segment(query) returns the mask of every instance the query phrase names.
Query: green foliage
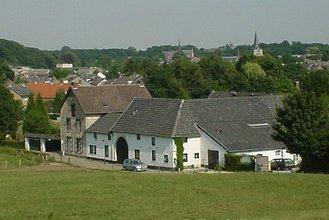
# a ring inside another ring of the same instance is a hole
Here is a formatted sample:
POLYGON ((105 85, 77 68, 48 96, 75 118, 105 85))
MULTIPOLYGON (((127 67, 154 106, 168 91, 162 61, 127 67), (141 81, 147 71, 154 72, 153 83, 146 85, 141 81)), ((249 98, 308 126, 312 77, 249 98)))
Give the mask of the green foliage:
POLYGON ((276 123, 272 126, 276 132, 274 136, 275 139, 282 142, 286 145, 290 152, 301 155, 302 159, 302 170, 308 172, 329 172, 329 117, 328 106, 323 98, 316 96, 314 92, 304 91, 300 91, 286 97, 283 101, 283 106, 277 108, 276 123))
POLYGON ((4 83, 3 82, 8 79, 14 81, 15 74, 14 73, 9 67, 8 65, 2 64, 0 66, 0 75, 2 79, 0 79, 0 83, 4 83))
POLYGON ((294 80, 292 81, 298 80, 298 81, 302 79, 306 76, 307 72, 307 71, 301 64, 297 63, 292 63, 284 66, 284 71, 286 75, 289 79, 294 80))
POLYGON ((214 167, 214 170, 217 171, 222 171, 222 169, 218 163, 216 163, 214 167))
POLYGON ((57 79, 59 79, 57 80, 63 79, 70 75, 74 75, 74 71, 73 70, 65 69, 57 69, 59 68, 55 69, 56 70, 52 71, 52 75, 57 79))
POLYGON ((319 70, 317 71, 312 71, 304 77, 301 83, 301 89, 305 90, 306 91, 314 92, 316 96, 318 96, 329 95, 329 71, 327 70, 319 70))
POLYGON ((6 134, 10 134, 13 138, 14 137, 19 125, 19 122, 22 118, 22 110, 19 102, 14 100, 12 95, 9 90, 2 85, 0 85, 0 136, 0 140, 4 139, 6 134))
POLYGON ((55 113, 60 113, 60 110, 65 97, 65 92, 62 90, 60 90, 56 92, 56 95, 52 103, 52 112, 55 113))
POLYGON ((238 167, 240 163, 242 156, 240 155, 227 153, 226 155, 225 153, 225 170, 230 171, 238 171, 238 167))
POLYGON ((38 96, 36 100, 34 100, 34 96, 30 95, 25 113, 25 117, 23 125, 23 132, 38 133, 46 134, 50 133, 54 133, 54 130, 50 123, 49 119, 48 118, 46 109, 42 100, 40 96, 38 96))
POLYGON ((225 155, 225 170, 230 171, 254 171, 255 169, 255 161, 253 157, 251 156, 241 155, 232 153, 228 153, 226 154, 225 155), (245 157, 248 158, 248 161, 244 161, 241 159, 245 157))
POLYGON ((255 63, 252 63, 248 61, 242 67, 243 72, 246 74, 247 74, 248 78, 252 78, 256 79, 261 78, 266 76, 266 75, 265 71, 261 68, 259 64, 255 63))
POLYGON ((0 39, 0 63, 5 63, 11 65, 16 65, 29 66, 35 68, 52 68, 52 66, 47 64, 51 64, 50 60, 52 60, 54 64, 55 63, 56 57, 53 56, 53 54, 47 51, 42 51, 38 49, 34 48, 29 48, 22 45, 16 42, 0 39))
POLYGON ((184 169, 183 160, 183 154, 184 150, 183 143, 184 143, 183 138, 179 137, 180 138, 174 138, 174 140, 176 147, 176 152, 177 162, 176 167, 177 169, 182 171, 184 169))
POLYGON ((20 141, 3 140, 2 140, 0 142, 0 146, 4 146, 18 149, 24 149, 24 142, 20 141))

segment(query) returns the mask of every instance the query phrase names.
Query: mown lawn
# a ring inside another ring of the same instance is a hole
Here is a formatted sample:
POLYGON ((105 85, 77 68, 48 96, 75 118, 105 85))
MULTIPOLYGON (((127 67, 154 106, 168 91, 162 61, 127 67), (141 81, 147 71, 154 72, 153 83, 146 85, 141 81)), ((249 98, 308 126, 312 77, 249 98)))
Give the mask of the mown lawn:
POLYGON ((96 171, 77 168, 73 170, 61 171, 20 171, 0 172, 0 219, 130 219, 329 219, 329 175, 313 174, 281 174, 239 173, 225 174, 147 173, 96 171))

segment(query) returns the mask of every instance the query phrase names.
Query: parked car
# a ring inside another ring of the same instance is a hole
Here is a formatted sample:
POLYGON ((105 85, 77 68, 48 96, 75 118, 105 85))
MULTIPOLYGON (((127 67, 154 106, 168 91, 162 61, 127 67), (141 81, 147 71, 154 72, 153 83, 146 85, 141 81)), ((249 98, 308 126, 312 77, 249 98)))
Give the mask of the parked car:
POLYGON ((297 166, 294 162, 294 161, 289 158, 277 158, 270 161, 271 165, 271 170, 293 170, 297 169, 297 166))
POLYGON ((144 164, 141 160, 135 159, 125 159, 123 163, 123 169, 125 170, 142 171, 146 171, 147 169, 147 165, 144 164))

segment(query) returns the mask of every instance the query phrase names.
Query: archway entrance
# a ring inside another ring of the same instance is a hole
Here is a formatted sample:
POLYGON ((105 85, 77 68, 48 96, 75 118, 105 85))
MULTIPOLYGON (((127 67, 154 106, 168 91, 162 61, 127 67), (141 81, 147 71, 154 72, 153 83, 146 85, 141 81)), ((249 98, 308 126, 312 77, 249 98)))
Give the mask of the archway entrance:
POLYGON ((116 146, 117 162, 121 163, 126 159, 128 159, 128 145, 126 141, 123 137, 120 137, 117 142, 116 146))

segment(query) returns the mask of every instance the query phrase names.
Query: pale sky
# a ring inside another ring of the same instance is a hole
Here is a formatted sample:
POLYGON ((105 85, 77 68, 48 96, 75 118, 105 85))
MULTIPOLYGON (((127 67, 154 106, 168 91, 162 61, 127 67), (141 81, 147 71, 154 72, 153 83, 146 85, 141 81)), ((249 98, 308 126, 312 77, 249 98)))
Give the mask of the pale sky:
POLYGON ((285 40, 291 41, 329 43, 329 0, 0 0, 0 38, 16 41, 26 46, 52 50, 67 46, 77 49, 88 48, 127 48, 131 46, 143 50, 151 46, 168 45, 177 45, 180 39, 182 45, 190 44, 200 48, 215 48, 230 43, 236 45, 245 44, 252 45, 255 30, 260 43, 279 43, 285 40))

